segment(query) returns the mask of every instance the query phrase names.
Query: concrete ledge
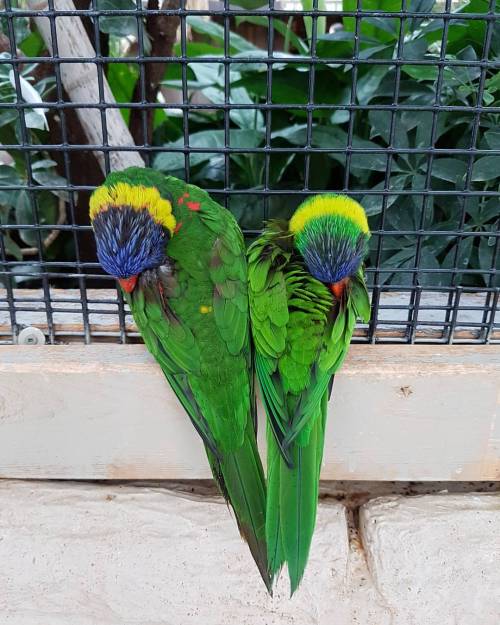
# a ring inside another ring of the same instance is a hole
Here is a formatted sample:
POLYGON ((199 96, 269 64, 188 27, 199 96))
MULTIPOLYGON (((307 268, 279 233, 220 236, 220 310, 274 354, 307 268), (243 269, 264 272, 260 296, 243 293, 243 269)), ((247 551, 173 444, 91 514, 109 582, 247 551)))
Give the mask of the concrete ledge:
MULTIPOLYGON (((201 441, 158 367, 143 345, 119 345, 0 346, 0 477, 27 479, 203 479, 212 477, 201 441)), ((322 476, 325 480, 500 480, 500 346, 353 345, 342 369, 336 377, 329 409, 322 476)), ((260 434, 265 432, 262 410, 260 434)))
POLYGON ((0 625, 332 625, 471 625, 497 625, 500 608, 500 495, 479 494, 381 498, 367 502, 360 510, 360 537, 348 521, 350 516, 342 505, 327 499, 320 505, 318 524, 308 569, 302 587, 291 601, 283 578, 273 599, 267 596, 226 507, 214 498, 192 500, 160 488, 63 483, 0 481, 0 625))

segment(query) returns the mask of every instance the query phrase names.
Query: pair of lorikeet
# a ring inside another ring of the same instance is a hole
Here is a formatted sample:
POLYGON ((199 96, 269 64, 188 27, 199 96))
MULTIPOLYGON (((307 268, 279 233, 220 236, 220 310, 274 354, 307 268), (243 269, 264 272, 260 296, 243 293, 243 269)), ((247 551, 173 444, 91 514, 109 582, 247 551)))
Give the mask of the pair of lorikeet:
POLYGON ((152 353, 202 439, 214 477, 225 499, 233 508, 241 534, 247 542, 269 592, 275 577, 287 563, 292 594, 302 579, 314 530, 327 410, 334 375, 346 355, 357 317, 367 321, 370 309, 362 267, 370 231, 361 205, 346 196, 322 195, 307 199, 296 211, 289 222, 270 222, 245 254, 244 238, 233 216, 198 187, 148 169, 134 168, 110 174, 90 199, 90 215, 96 239, 98 258, 104 270, 118 279, 147 348, 152 353), (253 371, 257 374, 267 415, 267 486, 256 443, 256 408, 253 371))

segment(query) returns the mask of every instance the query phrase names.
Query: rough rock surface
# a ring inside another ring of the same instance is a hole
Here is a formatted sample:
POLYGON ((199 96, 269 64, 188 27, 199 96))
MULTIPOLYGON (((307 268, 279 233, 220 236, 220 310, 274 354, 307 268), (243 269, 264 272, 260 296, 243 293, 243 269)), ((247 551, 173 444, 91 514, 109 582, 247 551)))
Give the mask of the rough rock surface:
POLYGON ((394 623, 408 625, 497 625, 500 621, 500 494, 456 494, 452 495, 427 495, 415 497, 384 497, 370 501, 361 508, 360 515, 361 534, 365 545, 370 571, 380 593, 396 617, 394 623))
POLYGON ((0 481, 0 625, 355 625, 497 625, 500 608, 499 592, 500 584, 500 495, 433 495, 417 497, 386 497, 369 501, 360 511, 360 538, 341 504, 327 501, 321 504, 310 564, 302 586, 291 601, 284 578, 280 581, 274 598, 268 597, 225 505, 212 499, 194 499, 159 488, 64 483, 0 481))

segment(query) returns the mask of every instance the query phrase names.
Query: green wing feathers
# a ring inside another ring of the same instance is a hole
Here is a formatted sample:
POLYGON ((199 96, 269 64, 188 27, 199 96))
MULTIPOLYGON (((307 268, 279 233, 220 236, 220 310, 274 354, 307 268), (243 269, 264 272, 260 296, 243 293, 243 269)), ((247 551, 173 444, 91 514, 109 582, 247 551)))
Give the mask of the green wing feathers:
POLYGON ((328 402, 334 376, 347 354, 357 317, 367 321, 371 310, 362 269, 352 275, 361 264, 370 232, 363 208, 349 198, 328 194, 307 199, 297 210, 289 223, 272 221, 245 254, 244 238, 233 216, 200 188, 146 168, 131 168, 108 175, 104 187, 92 196, 91 211, 101 264, 112 275, 118 278, 145 343, 157 362, 203 441, 211 470, 223 496, 233 509, 240 532, 248 544, 266 586, 271 593, 273 580, 285 564, 288 570, 292 595, 300 583, 306 566, 315 525, 328 402), (256 411, 253 368, 258 378, 267 415, 267 490, 256 442, 256 411))
POLYGON ((292 251, 284 229, 273 223, 248 249, 250 310, 255 351, 256 370, 268 419, 267 441, 268 445, 267 479, 268 483, 266 534, 270 572, 274 576, 287 563, 292 595, 300 583, 306 566, 316 519, 320 469, 322 460, 328 400, 333 376, 341 365, 348 350, 357 316, 368 320, 370 306, 361 270, 350 282, 339 302, 325 285, 311 276, 299 256, 292 251))
POLYGON ((327 398, 325 394, 325 414, 322 407, 318 407, 317 414, 313 416, 313 421, 306 444, 293 444, 289 451, 292 463, 291 468, 281 454, 270 428, 268 435, 268 452, 270 460, 268 464, 268 492, 267 525, 268 559, 274 573, 278 572, 286 561, 289 573, 291 594, 295 592, 302 578, 308 558, 311 540, 315 526, 318 496, 319 478, 323 446, 327 398))
POLYGON ((231 214, 217 204, 202 190, 172 178, 165 178, 160 190, 171 198, 180 227, 167 246, 168 262, 161 268, 144 272, 139 279, 138 286, 128 298, 132 312, 147 346, 156 359, 203 441, 214 477, 222 493, 233 509, 241 534, 248 543, 266 586, 270 589, 265 532, 266 491, 264 474, 258 453, 254 428, 255 410, 252 381, 246 258, 242 234, 231 214), (188 198, 191 208, 185 206, 179 198, 188 198))

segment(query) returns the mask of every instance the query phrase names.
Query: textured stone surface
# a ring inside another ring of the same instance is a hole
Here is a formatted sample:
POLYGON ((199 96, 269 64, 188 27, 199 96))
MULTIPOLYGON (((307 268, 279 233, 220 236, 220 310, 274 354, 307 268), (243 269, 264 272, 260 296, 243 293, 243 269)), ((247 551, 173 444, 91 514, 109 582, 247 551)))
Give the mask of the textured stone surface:
POLYGON ((372 577, 381 595, 396 616, 395 623, 409 625, 497 625, 500 621, 500 496, 496 494, 468 494, 464 495, 427 495, 407 498, 388 497, 372 500, 362 507, 360 514, 361 533, 372 577))
POLYGON ((322 502, 308 570, 301 588, 290 601, 285 580, 281 580, 274 598, 268 597, 225 505, 212 499, 192 499, 158 488, 62 483, 0 481, 0 625, 355 625, 398 625, 497 624, 499 575, 497 570, 500 496, 472 495, 382 498, 366 503, 360 514, 364 550, 347 522, 346 509, 338 503, 322 502))

